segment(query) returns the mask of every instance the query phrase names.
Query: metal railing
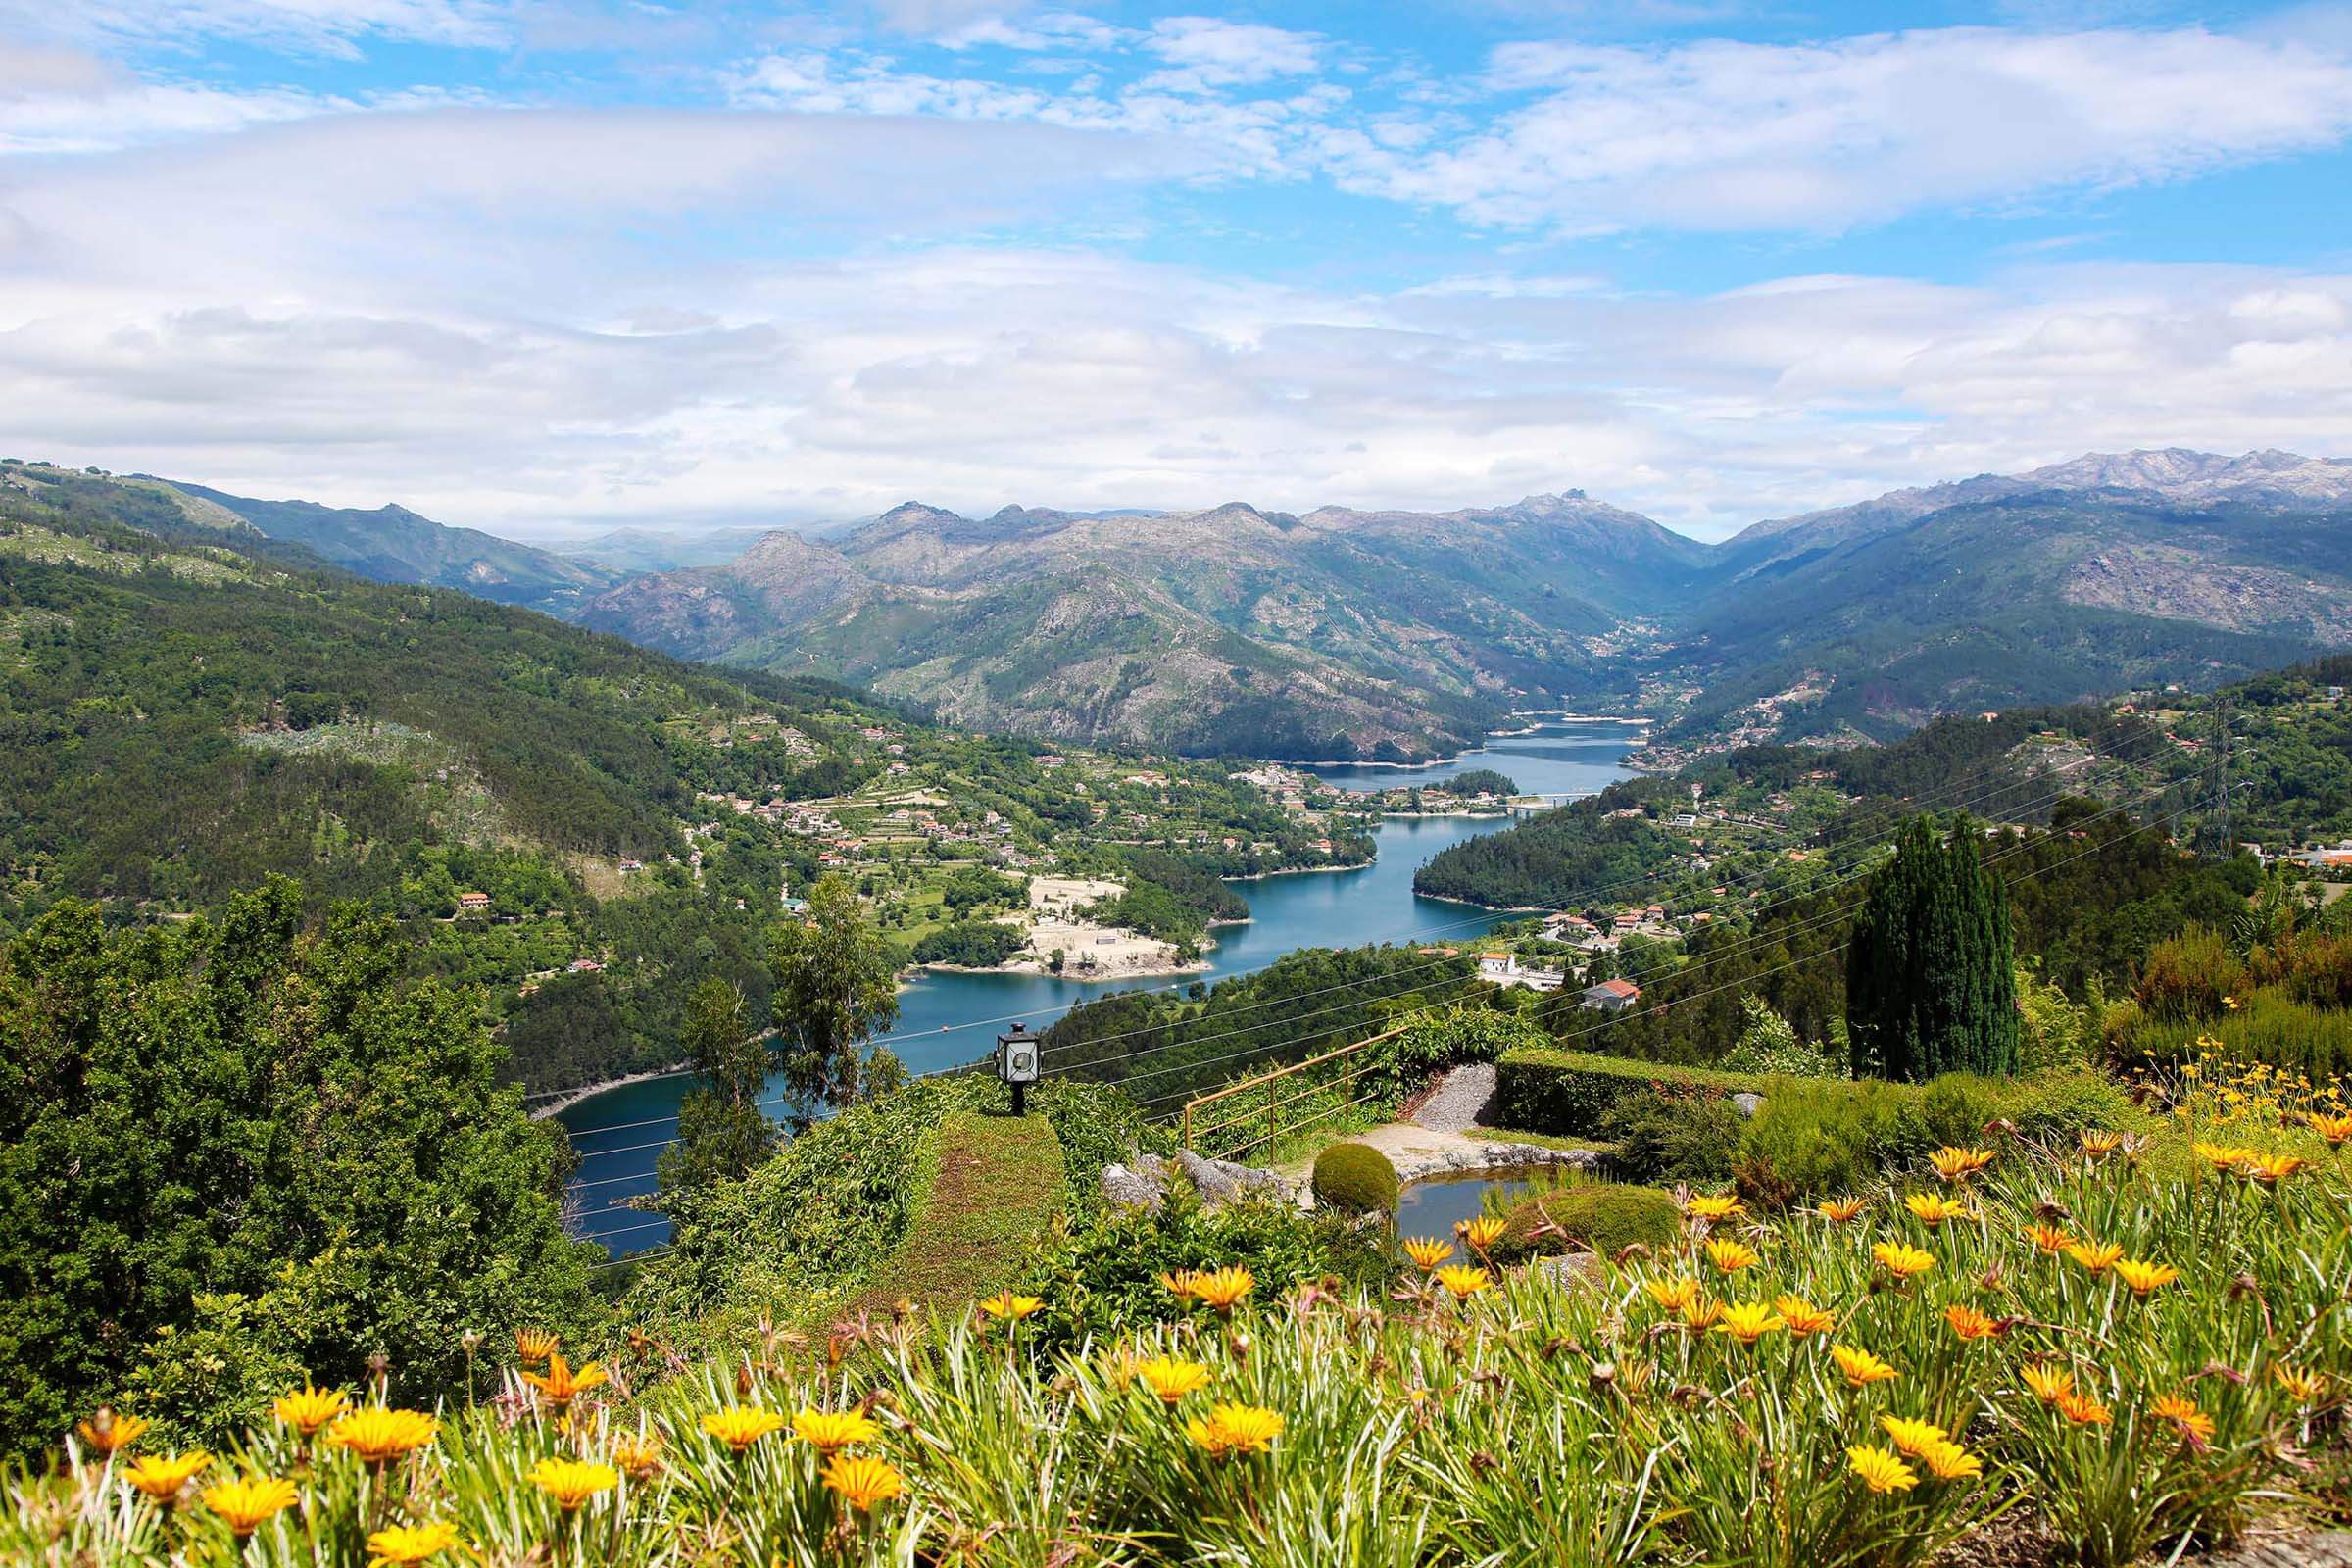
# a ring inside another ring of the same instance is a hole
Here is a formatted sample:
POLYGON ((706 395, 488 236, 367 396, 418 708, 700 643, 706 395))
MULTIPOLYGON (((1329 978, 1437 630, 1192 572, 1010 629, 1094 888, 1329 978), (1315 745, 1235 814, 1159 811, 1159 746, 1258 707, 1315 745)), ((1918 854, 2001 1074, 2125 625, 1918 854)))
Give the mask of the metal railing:
MULTIPOLYGON (((1375 1035, 1282 1067, 1237 1080, 1215 1091, 1188 1100, 1182 1108, 1181 1146, 1200 1153, 1199 1140, 1223 1130, 1246 1125, 1280 1108, 1332 1090, 1344 1090, 1375 1069, 1369 1062, 1333 1081, 1310 1083, 1300 1091, 1240 1114, 1197 1128, 1194 1113, 1202 1108, 1362 1052, 1369 1047, 1402 1034, 1411 1025, 1401 1024, 1375 1035)), ((1290 1124, 1261 1134, 1222 1152, 1218 1157, 1232 1158, 1249 1150, 1321 1121, 1371 1100, 1369 1093, 1312 1111, 1290 1124)))

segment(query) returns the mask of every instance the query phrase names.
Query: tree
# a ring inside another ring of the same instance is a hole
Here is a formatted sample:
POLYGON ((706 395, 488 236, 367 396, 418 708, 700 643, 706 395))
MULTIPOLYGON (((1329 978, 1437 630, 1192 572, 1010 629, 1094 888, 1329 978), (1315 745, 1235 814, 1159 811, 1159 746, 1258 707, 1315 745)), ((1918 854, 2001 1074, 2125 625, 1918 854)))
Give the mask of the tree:
POLYGON ((466 1329, 502 1342, 523 1325, 576 1333, 594 1321, 588 1282, 597 1248, 566 1239, 560 1223, 567 1157, 561 1131, 526 1117, 473 992, 401 977, 408 953, 389 921, 343 906, 318 931, 303 931, 298 885, 279 878, 229 900, 220 920, 109 933, 97 906, 65 900, 0 950, 0 1451, 25 1454, 55 1443, 75 1417, 110 1399, 162 1422, 171 1442, 202 1442, 262 1411, 295 1367, 325 1385, 358 1385, 374 1351, 388 1356, 398 1398, 424 1406, 464 1386, 466 1329))
POLYGON ((2007 1075, 2018 1068, 2019 1029, 2009 907, 2006 892, 1981 862, 1978 834, 1965 818, 1947 835, 1921 816, 1913 819, 1899 836, 1895 858, 1874 875, 1851 931, 1847 955, 1847 1021, 1854 1073, 1916 1081, 1953 1070, 2007 1075))
POLYGON ((866 918, 851 886, 839 876, 826 876, 812 888, 804 919, 781 926, 770 950, 774 986, 771 1006, 784 1047, 784 1090, 789 1105, 787 1121, 797 1131, 806 1129, 827 1105, 846 1106, 859 1099, 866 1070, 862 1043, 898 1018, 897 964, 889 947, 866 918))
POLYGON ((678 1124, 679 1140, 659 1154, 656 1168, 664 1194, 744 1177, 774 1150, 774 1128, 759 1104, 773 1058, 765 1037, 752 1025, 748 1001, 740 988, 714 975, 698 983, 688 1000, 681 1038, 692 1054, 699 1082, 681 1101, 678 1124))

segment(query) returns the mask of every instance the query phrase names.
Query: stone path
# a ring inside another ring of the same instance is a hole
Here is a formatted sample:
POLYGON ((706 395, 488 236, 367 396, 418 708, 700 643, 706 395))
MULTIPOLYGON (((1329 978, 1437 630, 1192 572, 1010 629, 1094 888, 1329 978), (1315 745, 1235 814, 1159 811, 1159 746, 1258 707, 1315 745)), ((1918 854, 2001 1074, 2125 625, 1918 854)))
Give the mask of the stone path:
POLYGON ((1473 1063, 1450 1070, 1431 1096, 1410 1118, 1413 1125, 1433 1131, 1464 1134, 1480 1123, 1496 1091, 1497 1071, 1493 1063, 1473 1063))
POLYGON ((2328 1531, 2246 1541, 2236 1547, 2195 1559, 2201 1568, 2352 1568, 2352 1531, 2328 1531))

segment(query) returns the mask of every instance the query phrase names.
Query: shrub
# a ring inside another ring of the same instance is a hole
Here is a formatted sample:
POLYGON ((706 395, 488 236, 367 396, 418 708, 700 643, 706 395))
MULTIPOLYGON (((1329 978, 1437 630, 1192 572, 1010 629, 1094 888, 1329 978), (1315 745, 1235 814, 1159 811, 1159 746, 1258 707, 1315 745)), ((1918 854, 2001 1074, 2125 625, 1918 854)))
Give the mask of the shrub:
POLYGON ((1326 1148, 1314 1161, 1311 1186, 1320 1204, 1352 1215, 1395 1212, 1399 1195, 1399 1184, 1393 1164, 1377 1150, 1359 1143, 1337 1143, 1326 1148))
POLYGON ((2220 933, 2199 925, 2155 945, 2148 955, 2134 998, 2149 1016, 2166 1022, 2211 1018, 2225 1010, 2224 998, 2248 987, 2244 966, 2220 933))
POLYGON ((2212 1039, 2234 1060, 2259 1063, 2306 1075, 2317 1081, 2352 1072, 2352 1012, 2311 1006, 2276 990, 2260 990, 2238 997, 2238 1008, 2210 1021, 2143 1019, 2129 1035, 2125 1054, 2134 1060, 2159 1064, 2183 1063, 2197 1056, 2201 1040, 2212 1039))
POLYGON ((2015 1085, 2003 1098, 2003 1114, 2018 1127, 2020 1137, 2052 1146, 2071 1145, 2077 1134, 2086 1129, 2120 1127, 2132 1116, 2133 1108, 2129 1095, 2111 1079, 2097 1071, 2080 1070, 2043 1073, 2015 1085))
POLYGON ((1301 1281, 1337 1278, 1351 1288, 1379 1292, 1390 1282, 1396 1268, 1384 1228, 1366 1228, 1339 1215, 1302 1213, 1291 1202, 1268 1198, 1244 1199, 1211 1209, 1180 1183, 1157 1210, 1110 1209, 1050 1243, 1032 1259, 1025 1288, 1046 1298, 1049 1308, 1033 1325, 1049 1345, 1068 1345, 1092 1337, 1102 1340, 1153 1323, 1182 1320, 1191 1309, 1160 1283, 1162 1273, 1235 1265, 1250 1270, 1256 1299, 1270 1302, 1301 1281))
POLYGON ((1858 1188, 1886 1165, 1915 1158, 1936 1145, 1923 1110, 1923 1090, 1873 1079, 1846 1083, 1818 1083, 1785 1080, 1743 1129, 1734 1173, 1740 1194, 1759 1208, 1781 1208, 1811 1197, 1842 1193, 1858 1188))
POLYGON ((1494 1250, 1499 1262, 1587 1249, 1607 1257, 1636 1243, 1655 1248, 1671 1244, 1678 1231, 1680 1213, 1671 1196, 1653 1188, 1597 1181, 1565 1184, 1552 1180, 1512 1201, 1504 1211, 1506 1230, 1494 1250))
POLYGON ((1723 1099, 1674 1098, 1644 1090, 1619 1099, 1602 1120, 1602 1136, 1618 1146, 1613 1160, 1615 1171, 1630 1182, 1715 1184, 1731 1177, 1746 1119, 1736 1105, 1723 1099))
POLYGON ((1498 1062, 1497 1098, 1504 1125, 1558 1136, 1598 1137, 1609 1108, 1626 1095, 1646 1092, 1677 1099, 1721 1099, 1740 1092, 1763 1093, 1768 1080, 1750 1075, 1682 1067, 1544 1048, 1526 1048, 1507 1052, 1498 1062))
POLYGON ((1764 1076, 1842 1078, 1849 1074, 1843 1054, 1835 1060, 1821 1045, 1801 1039, 1794 1027, 1756 994, 1743 994, 1740 999, 1743 1022, 1742 1031, 1734 1046, 1718 1064, 1721 1070, 1764 1076))

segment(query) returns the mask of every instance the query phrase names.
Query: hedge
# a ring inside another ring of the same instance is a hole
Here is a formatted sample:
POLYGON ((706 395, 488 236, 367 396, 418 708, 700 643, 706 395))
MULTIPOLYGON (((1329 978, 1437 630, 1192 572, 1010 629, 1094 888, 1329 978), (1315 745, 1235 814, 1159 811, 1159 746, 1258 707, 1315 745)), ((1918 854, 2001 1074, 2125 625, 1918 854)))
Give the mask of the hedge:
POLYGON ((1506 1053, 1497 1063, 1497 1099, 1503 1126, 1558 1136, 1593 1137, 1609 1109, 1624 1096, 1649 1090, 1667 1098, 1718 1099, 1740 1093, 1762 1093, 1768 1080, 1761 1076, 1685 1067, 1546 1048, 1523 1048, 1506 1053))
POLYGON ((1680 1228, 1680 1212, 1672 1196, 1653 1188, 1597 1181, 1572 1185, 1543 1184, 1511 1204, 1505 1215, 1505 1232, 1493 1250, 1500 1261, 1515 1261, 1532 1256, 1586 1250, 1609 1257, 1633 1243, 1659 1249, 1673 1242, 1680 1228))
POLYGON ((1323 1149, 1313 1164, 1311 1182, 1315 1197, 1325 1205, 1348 1214, 1395 1213, 1399 1198, 1398 1177, 1390 1159, 1378 1150, 1363 1144, 1342 1142, 1323 1149))

